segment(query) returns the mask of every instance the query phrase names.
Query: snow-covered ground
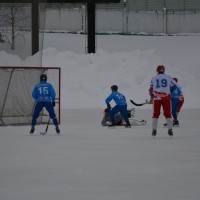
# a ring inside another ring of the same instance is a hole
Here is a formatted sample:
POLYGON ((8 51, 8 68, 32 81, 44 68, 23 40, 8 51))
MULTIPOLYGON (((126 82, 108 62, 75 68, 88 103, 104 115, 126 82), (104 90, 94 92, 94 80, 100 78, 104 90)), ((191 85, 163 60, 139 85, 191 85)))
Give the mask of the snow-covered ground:
POLYGON ((122 127, 120 128, 110 129, 100 125, 102 114, 102 109, 64 109, 62 112, 61 136, 56 135, 54 127, 50 126, 46 136, 42 136, 38 133, 45 130, 45 126, 37 126, 34 135, 30 136, 28 132, 30 128, 29 126, 17 127, 0 127, 0 156, 1 160, 0 165, 1 176, 0 185, 0 200, 34 200, 38 199, 43 200, 99 200, 198 200, 200 195, 199 184, 200 186, 200 144, 199 126, 200 110, 184 109, 180 115, 180 121, 181 127, 174 128, 174 136, 171 140, 167 133, 167 129, 161 126, 165 121, 162 116, 159 122, 158 135, 154 140, 151 135, 151 111, 137 109, 135 118, 140 119, 147 119, 147 125, 143 127, 135 127, 128 129, 122 127))
POLYGON ((37 126, 34 136, 29 135, 30 126, 0 127, 0 200, 33 200, 37 199, 44 200, 122 200, 198 200, 200 195, 200 144, 199 125, 200 113, 200 66, 200 37, 196 36, 167 37, 155 36, 151 37, 137 36, 97 36, 97 45, 98 49, 95 55, 84 55, 85 36, 81 35, 53 34, 45 34, 43 46, 46 50, 26 59, 26 46, 18 46, 19 53, 22 58, 0 51, 0 65, 5 66, 15 65, 30 66, 60 66, 62 70, 62 102, 61 136, 57 136, 52 124, 46 136, 41 136, 38 132, 46 130, 44 125, 37 126), (167 129, 161 126, 165 121, 161 113, 159 121, 158 135, 154 140, 151 136, 151 117, 152 113, 151 104, 136 108, 135 119, 147 119, 147 125, 126 129, 122 127, 113 129, 109 129, 100 125, 101 120, 105 106, 104 99, 110 92, 111 84, 117 84, 121 92, 125 94, 128 100, 133 99, 139 103, 144 101, 148 96, 149 81, 154 74, 157 64, 164 64, 166 68, 166 73, 178 78, 185 96, 185 103, 180 114, 180 127, 174 129, 174 136, 171 140, 167 134, 167 129))

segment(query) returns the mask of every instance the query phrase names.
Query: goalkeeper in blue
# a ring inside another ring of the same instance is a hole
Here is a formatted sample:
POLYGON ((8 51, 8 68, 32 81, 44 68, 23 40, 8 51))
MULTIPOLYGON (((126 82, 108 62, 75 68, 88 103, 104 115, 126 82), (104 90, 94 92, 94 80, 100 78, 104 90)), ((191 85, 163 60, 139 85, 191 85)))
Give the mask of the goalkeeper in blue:
POLYGON ((126 99, 124 95, 118 92, 118 86, 116 85, 112 85, 111 88, 112 93, 106 98, 105 102, 109 111, 109 115, 112 123, 109 125, 107 126, 111 127, 116 125, 115 120, 115 115, 118 113, 120 113, 122 118, 123 118, 126 123, 125 127, 131 127, 131 125, 128 118, 127 111, 127 104, 126 99), (113 108, 111 108, 110 101, 112 101, 113 99, 116 104, 113 108))
POLYGON ((55 126, 56 132, 58 135, 60 132, 60 130, 58 125, 58 121, 54 110, 55 104, 55 100, 56 94, 53 87, 50 83, 47 83, 47 76, 46 74, 42 74, 40 77, 40 83, 36 85, 32 93, 32 97, 35 99, 36 103, 33 116, 32 119, 32 126, 30 132, 30 134, 33 134, 35 130, 36 121, 39 116, 40 113, 44 107, 45 107, 48 112, 51 119, 52 119, 55 126))

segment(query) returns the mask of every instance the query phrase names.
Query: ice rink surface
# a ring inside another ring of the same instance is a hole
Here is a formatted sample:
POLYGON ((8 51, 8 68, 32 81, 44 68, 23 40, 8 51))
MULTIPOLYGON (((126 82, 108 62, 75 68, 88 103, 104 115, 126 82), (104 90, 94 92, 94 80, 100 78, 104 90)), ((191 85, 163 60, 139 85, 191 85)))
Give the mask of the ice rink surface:
POLYGON ((167 129, 162 126, 165 121, 162 115, 159 120, 158 135, 153 139, 151 135, 151 117, 152 113, 151 109, 147 110, 136 109, 135 119, 146 119, 148 123, 144 126, 129 128, 122 127, 109 129, 100 125, 103 111, 99 109, 64 109, 62 113, 61 136, 57 135, 53 126, 50 126, 47 135, 42 136, 38 133, 45 130, 45 125, 37 126, 34 135, 29 134, 30 126, 0 127, 0 199, 3 200, 198 200, 200 196, 200 130, 200 110, 183 109, 179 116, 180 127, 174 128, 174 137, 171 139, 167 134, 167 129))

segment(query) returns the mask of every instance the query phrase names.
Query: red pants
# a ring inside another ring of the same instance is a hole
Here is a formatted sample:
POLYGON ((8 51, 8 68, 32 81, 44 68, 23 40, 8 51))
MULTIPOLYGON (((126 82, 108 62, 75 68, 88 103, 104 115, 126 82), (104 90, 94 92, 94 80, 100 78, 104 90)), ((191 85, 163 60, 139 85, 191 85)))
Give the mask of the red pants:
POLYGON ((153 109, 153 118, 159 118, 160 114, 161 105, 163 108, 165 118, 171 118, 171 100, 154 100, 153 109))
POLYGON ((178 107, 178 111, 179 113, 184 102, 184 99, 180 100, 178 107))

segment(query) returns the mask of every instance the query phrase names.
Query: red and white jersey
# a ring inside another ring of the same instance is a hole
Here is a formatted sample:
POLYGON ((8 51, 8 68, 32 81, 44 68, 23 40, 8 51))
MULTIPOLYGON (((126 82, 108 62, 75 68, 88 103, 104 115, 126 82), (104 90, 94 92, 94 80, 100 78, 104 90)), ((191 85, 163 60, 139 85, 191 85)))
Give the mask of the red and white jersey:
POLYGON ((153 77, 152 77, 150 85, 150 89, 149 90, 150 94, 154 99, 155 100, 168 100, 166 99, 170 100, 171 98, 171 89, 172 87, 176 87, 176 82, 169 76, 163 73, 161 74, 158 73, 158 74, 153 77))

